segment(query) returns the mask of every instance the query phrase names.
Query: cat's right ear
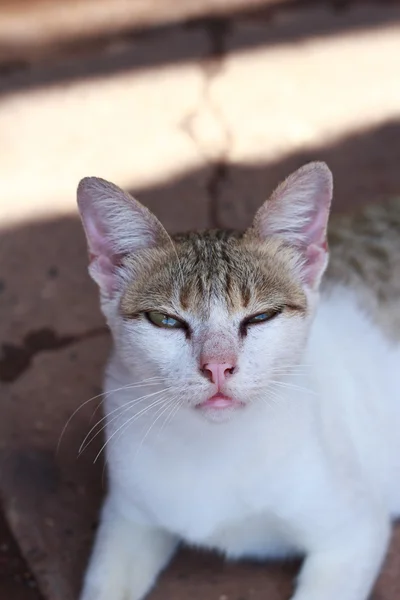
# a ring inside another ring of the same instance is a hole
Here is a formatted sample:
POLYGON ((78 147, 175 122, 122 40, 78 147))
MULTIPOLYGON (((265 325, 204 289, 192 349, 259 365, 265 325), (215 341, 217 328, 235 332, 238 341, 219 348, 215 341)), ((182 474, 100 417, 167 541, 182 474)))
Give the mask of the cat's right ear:
POLYGON ((153 214, 130 195, 108 181, 95 177, 86 177, 80 181, 77 192, 78 206, 86 235, 90 260, 89 273, 99 286, 102 293, 111 296, 119 289, 123 282, 123 258, 143 249, 153 247, 169 241, 168 235, 162 225, 153 214))
POLYGON ((301 276, 304 282, 312 288, 317 288, 327 264, 327 225, 332 197, 333 187, 331 172, 326 164, 322 162, 312 162, 300 168, 279 185, 272 195, 257 212, 250 232, 262 240, 270 236, 278 236, 288 244, 297 250, 301 259, 301 276))

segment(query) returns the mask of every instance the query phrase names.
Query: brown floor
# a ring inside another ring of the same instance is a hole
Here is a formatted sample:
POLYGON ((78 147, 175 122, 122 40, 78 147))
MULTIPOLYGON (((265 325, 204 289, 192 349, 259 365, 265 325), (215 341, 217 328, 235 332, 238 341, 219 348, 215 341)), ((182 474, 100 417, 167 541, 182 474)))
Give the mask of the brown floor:
POLYGON ((38 590, 36 582, 21 555, 18 547, 11 533, 3 515, 0 514, 0 598, 3 600, 43 600, 38 590))
MULTIPOLYGON (((326 159, 336 176, 334 211, 349 209, 400 194, 400 79, 392 74, 400 72, 400 2, 284 2, 285 7, 305 6, 303 11, 268 11, 275 2, 268 0, 265 13, 232 19, 187 21, 183 24, 90 43, 54 58, 51 53, 2 65, 0 72, 0 149, 0 189, 0 236, 0 315, 0 390, 0 487, 7 519, 47 600, 74 600, 96 523, 96 513, 103 490, 102 466, 92 464, 96 448, 77 459, 77 448, 87 432, 93 410, 90 402, 72 418, 56 452, 63 426, 82 403, 97 394, 110 342, 98 309, 97 291, 87 276, 85 244, 75 206, 75 187, 80 177, 90 174, 102 175, 130 189, 159 216, 169 230, 214 226, 245 227, 255 210, 280 179, 309 159, 326 159)), ((152 600, 265 600, 287 600, 291 589, 294 566, 226 565, 213 556, 182 552, 151 595, 152 600)), ((38 600, 39 595, 4 521, 0 521, 0 599, 38 600)), ((375 600, 397 600, 400 596, 400 533, 398 529, 376 593, 375 600)))

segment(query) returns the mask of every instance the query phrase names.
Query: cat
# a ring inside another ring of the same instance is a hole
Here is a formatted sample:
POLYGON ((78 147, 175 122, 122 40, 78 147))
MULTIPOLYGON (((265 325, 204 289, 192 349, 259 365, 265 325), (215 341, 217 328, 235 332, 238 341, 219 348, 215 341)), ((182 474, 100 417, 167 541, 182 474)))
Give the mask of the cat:
POLYGON ((148 594, 180 543, 217 550, 230 559, 306 556, 291 600, 366 600, 374 585, 388 547, 392 521, 400 513, 400 318, 397 306, 400 292, 400 203, 370 208, 360 217, 344 217, 332 234, 333 248, 328 270, 327 226, 333 190, 332 175, 325 163, 315 162, 303 166, 284 181, 258 211, 250 228, 243 233, 215 230, 169 236, 154 214, 110 182, 93 177, 83 179, 78 186, 78 203, 90 253, 89 273, 99 286, 101 306, 113 337, 114 347, 105 375, 107 456, 109 488, 80 600, 141 600, 148 594))

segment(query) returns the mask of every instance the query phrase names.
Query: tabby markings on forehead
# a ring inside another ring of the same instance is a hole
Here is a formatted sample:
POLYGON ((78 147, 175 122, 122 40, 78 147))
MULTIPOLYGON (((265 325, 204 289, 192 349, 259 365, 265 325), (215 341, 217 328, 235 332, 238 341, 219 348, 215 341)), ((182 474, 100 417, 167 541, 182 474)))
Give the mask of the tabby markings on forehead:
POLYGON ((203 318, 208 316, 213 303, 222 302, 231 313, 247 311, 254 314, 259 310, 280 307, 285 304, 306 311, 306 300, 302 288, 294 279, 289 267, 291 252, 275 240, 257 244, 243 237, 241 233, 220 230, 174 235, 175 249, 167 246, 147 251, 145 257, 130 257, 134 267, 135 275, 124 296, 121 305, 122 312, 126 317, 150 310, 163 310, 177 313, 183 310, 192 312, 203 318))

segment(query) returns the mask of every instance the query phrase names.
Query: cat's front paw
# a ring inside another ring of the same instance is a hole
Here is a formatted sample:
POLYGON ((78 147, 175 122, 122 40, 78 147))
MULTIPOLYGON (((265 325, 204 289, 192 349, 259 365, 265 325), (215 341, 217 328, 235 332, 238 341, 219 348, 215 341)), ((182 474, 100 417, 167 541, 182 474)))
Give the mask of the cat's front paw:
POLYGON ((80 600, 143 600, 154 584, 158 575, 159 569, 155 568, 154 562, 150 559, 145 565, 145 561, 140 560, 134 564, 128 565, 116 560, 108 560, 107 563, 92 561, 87 572, 80 600))
POLYGON ((135 578, 125 573, 125 577, 122 573, 112 572, 111 568, 102 574, 102 577, 92 577, 89 570, 80 599, 81 600, 142 600, 149 590, 149 581, 139 580, 135 581, 135 578))
POLYGON ((125 587, 120 587, 105 585, 100 587, 95 585, 87 584, 84 588, 80 597, 80 600, 139 600, 138 596, 131 595, 129 590, 125 587))
POLYGON ((138 524, 123 518, 107 501, 103 509, 102 517, 88 569, 85 577, 83 589, 80 600, 143 600, 154 584, 159 573, 169 561, 177 545, 177 538, 160 529, 138 524))

